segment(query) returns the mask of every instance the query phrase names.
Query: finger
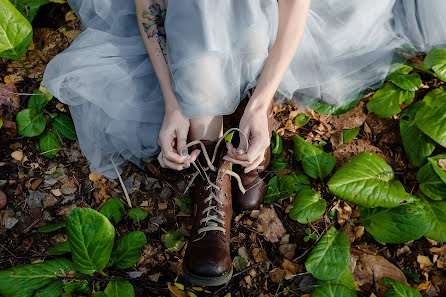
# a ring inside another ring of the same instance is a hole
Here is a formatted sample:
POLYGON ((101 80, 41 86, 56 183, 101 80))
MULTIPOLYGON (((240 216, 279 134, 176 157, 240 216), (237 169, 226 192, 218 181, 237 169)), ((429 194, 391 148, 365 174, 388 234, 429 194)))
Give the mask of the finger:
POLYGON ((188 155, 184 156, 179 155, 173 148, 173 142, 168 143, 166 140, 162 139, 161 138, 160 145, 164 155, 164 158, 172 162, 178 163, 182 163, 185 162, 188 155))
POLYGON ((233 143, 227 142, 226 141, 227 152, 230 157, 235 158, 236 158, 235 151, 236 151, 233 145, 231 144, 233 143))
POLYGON ((187 156, 188 154, 188 149, 186 148, 187 140, 187 133, 185 133, 181 130, 177 130, 176 135, 177 142, 176 145, 178 154, 179 154, 182 156, 187 156))
POLYGON ((181 164, 173 162, 165 158, 164 157, 163 162, 166 168, 168 168, 173 169, 179 171, 186 169, 190 167, 190 164, 181 164))
POLYGON ((245 167, 250 165, 250 163, 249 162, 237 159, 234 158, 228 155, 225 155, 223 158, 224 161, 231 162, 231 163, 241 165, 245 167))
POLYGON ((201 151, 202 150, 198 149, 194 150, 190 155, 192 157, 184 162, 183 161, 183 165, 188 164, 192 164, 190 163, 195 162, 199 155, 200 155, 201 151))
POLYGON ((248 147, 248 142, 250 137, 250 133, 249 129, 247 129, 240 127, 240 130, 244 133, 239 133, 239 135, 240 141, 239 146, 237 149, 238 152, 242 154, 245 153, 245 152, 248 147))
POLYGON ((244 171, 246 174, 257 168, 263 161, 264 159, 264 154, 260 154, 253 163, 244 169, 244 171))
POLYGON ((250 147, 246 154, 244 154, 238 155, 237 159, 248 162, 250 164, 251 164, 260 156, 258 155, 264 154, 264 152, 268 145, 268 141, 267 140, 263 141, 261 140, 253 139, 253 140, 250 147))

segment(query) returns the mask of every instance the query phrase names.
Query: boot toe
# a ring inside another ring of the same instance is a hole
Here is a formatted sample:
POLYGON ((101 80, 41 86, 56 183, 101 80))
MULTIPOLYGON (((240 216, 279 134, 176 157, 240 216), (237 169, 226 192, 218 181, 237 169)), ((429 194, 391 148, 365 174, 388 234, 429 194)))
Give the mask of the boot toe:
POLYGON ((206 277, 220 277, 230 271, 232 264, 230 255, 228 247, 220 246, 198 246, 191 246, 189 250, 192 252, 186 254, 184 260, 184 264, 189 272, 197 276, 206 277))
POLYGON ((258 208, 263 202, 267 187, 265 183, 262 181, 257 184, 257 185, 250 189, 244 194, 239 191, 237 191, 236 195, 236 199, 234 199, 234 203, 238 209, 243 210, 253 210, 258 208))

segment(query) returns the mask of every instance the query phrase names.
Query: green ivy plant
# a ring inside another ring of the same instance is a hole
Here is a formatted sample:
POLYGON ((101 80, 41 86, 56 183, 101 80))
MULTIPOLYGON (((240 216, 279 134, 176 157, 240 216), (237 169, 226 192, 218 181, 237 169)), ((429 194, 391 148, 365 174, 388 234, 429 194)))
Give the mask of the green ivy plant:
POLYGON ((53 158, 61 150, 63 142, 61 137, 63 136, 71 140, 77 140, 77 137, 74 125, 70 117, 64 114, 50 113, 44 109, 49 102, 46 96, 41 91, 36 90, 29 100, 28 103, 28 108, 21 110, 16 117, 16 121, 19 135, 30 137, 40 136, 37 148, 43 152, 43 155, 49 158, 53 158))

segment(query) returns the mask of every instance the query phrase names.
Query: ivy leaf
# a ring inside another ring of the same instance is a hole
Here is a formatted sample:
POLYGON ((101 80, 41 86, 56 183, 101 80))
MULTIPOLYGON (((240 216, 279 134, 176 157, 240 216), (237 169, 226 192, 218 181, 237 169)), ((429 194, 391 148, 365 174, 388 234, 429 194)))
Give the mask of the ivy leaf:
POLYGON ((268 184, 267 193, 265 194, 264 201, 265 204, 270 204, 274 202, 276 198, 280 196, 279 185, 279 177, 277 176, 275 176, 271 178, 268 184))
POLYGON ((122 296, 129 297, 133 297, 135 296, 133 287, 129 282, 125 280, 126 281, 110 281, 107 285, 104 291, 107 297, 124 297, 122 296))
POLYGON ((311 144, 307 142, 297 134, 294 138, 294 153, 297 160, 302 162, 302 166, 306 174, 313 178, 324 178, 330 174, 334 167, 336 162, 336 158, 326 153, 320 149, 311 144))
POLYGON ((310 181, 307 176, 301 173, 296 173, 294 172, 288 175, 281 175, 279 178, 279 189, 280 193, 283 198, 287 198, 291 196, 296 193, 298 193, 303 190, 311 188, 310 185, 310 181))
POLYGON ((109 199, 100 207, 99 212, 109 219, 111 221, 112 219, 115 223, 119 223, 122 219, 124 215, 125 209, 123 202, 120 199, 116 198, 111 198, 113 199, 109 199))
POLYGON ((20 13, 30 22, 32 22, 32 21, 37 13, 37 12, 40 7, 41 6, 50 2, 49 0, 14 0, 10 1, 12 2, 20 13))
POLYGON ((129 216, 133 219, 137 221, 139 221, 143 220, 147 217, 148 213, 147 211, 139 207, 135 207, 137 208, 132 208, 129 212, 129 216))
POLYGON ((387 83, 375 93, 367 104, 368 111, 375 113, 378 117, 385 118, 392 116, 401 112, 400 104, 409 104, 413 101, 415 94, 414 92, 401 90, 400 88, 391 83, 387 83))
POLYGON ((17 59, 25 55, 32 41, 32 27, 29 21, 7 0, 0 0, 0 10, 2 14, 0 18, 0 57, 11 59, 17 59))
POLYGON ((393 74, 406 74, 410 73, 413 69, 413 67, 406 65, 402 63, 393 63, 389 68, 388 76, 387 76, 386 80, 388 80, 388 77, 393 74))
POLYGON ((446 201, 433 201, 425 197, 421 196, 423 205, 425 208, 427 213, 431 220, 430 227, 424 235, 426 237, 436 241, 446 242, 446 232, 443 230, 446 230, 446 201))
POLYGON ((380 243, 403 243, 418 239, 424 235, 429 228, 431 222, 426 212, 420 203, 412 203, 410 204, 406 204, 393 208, 376 208, 372 209, 364 208, 360 208, 361 219, 365 229, 380 243))
POLYGON ((446 185, 436 173, 430 163, 426 164, 420 168, 417 174, 417 181, 420 183, 419 188, 421 192, 433 200, 442 200, 446 198, 446 185))
POLYGON ((121 238, 117 241, 116 248, 111 255, 110 262, 116 267, 122 269, 126 269, 131 267, 138 262, 141 257, 141 249, 147 244, 147 240, 143 232, 139 231, 133 231, 126 235, 121 238))
POLYGON ((360 127, 356 127, 358 128, 348 129, 343 129, 342 136, 343 134, 343 143, 346 144, 348 143, 355 138, 358 134, 360 130, 360 127))
POLYGON ((314 288, 314 289, 311 293, 311 297, 357 297, 356 290, 353 278, 349 269, 345 269, 345 271, 337 278, 332 280, 324 281, 318 281, 318 286, 314 288))
POLYGON ((300 223, 305 224, 316 221, 318 219, 324 214, 326 207, 326 202, 321 196, 319 192, 310 189, 306 189, 299 192, 295 198, 294 202, 292 204, 293 207, 290 211, 289 215, 291 219, 296 220, 300 223))
POLYGON ((59 115, 54 119, 53 124, 54 128, 56 128, 62 135, 71 140, 77 140, 77 136, 76 134, 75 127, 71 118, 66 115, 59 115))
POLYGON ((287 163, 285 158, 282 156, 278 156, 280 157, 274 158, 272 159, 270 167, 270 171, 275 172, 281 171, 287 167, 287 163))
POLYGON ((65 295, 62 295, 62 297, 68 296, 70 297, 75 293, 85 294, 89 296, 91 295, 91 290, 89 285, 87 281, 83 280, 84 281, 76 281, 65 283, 63 288, 64 288, 65 295))
POLYGON ((70 245, 68 241, 61 243, 49 249, 46 253, 48 255, 61 255, 69 253, 71 253, 71 250, 70 245))
POLYGON ((443 182, 446 183, 446 172, 439 164, 440 160, 445 160, 446 163, 446 154, 440 154, 433 157, 428 158, 429 163, 431 164, 433 169, 443 182))
POLYGON ((271 154, 274 156, 278 156, 282 153, 283 149, 282 139, 280 137, 274 130, 272 133, 270 148, 271 146, 271 154))
POLYGON ((61 221, 61 222, 54 224, 46 226, 41 227, 37 230, 39 230, 39 232, 46 233, 52 232, 60 229, 66 227, 66 221, 61 221))
POLYGON ((393 288, 391 289, 386 291, 384 295, 384 297, 422 297, 422 295, 414 288, 408 286, 400 282, 390 278, 386 277, 383 277, 378 281, 382 284, 393 288))
POLYGON ((386 80, 390 81, 397 86, 402 89, 406 91, 414 91, 418 90, 421 86, 422 82, 420 77, 418 73, 407 74, 397 73, 393 73, 386 78, 386 80))
POLYGON ((338 278, 348 268, 350 257, 350 245, 347 236, 342 232, 338 231, 332 226, 320 240, 316 246, 312 251, 306 261, 305 264, 307 271, 311 273, 316 278, 320 280, 332 280, 338 278))
POLYGON ((62 147, 62 143, 57 133, 53 130, 49 130, 40 137, 39 142, 39 148, 42 152, 46 152, 43 155, 48 158, 52 158, 57 155, 58 152, 60 151, 62 147))
MULTIPOLYGON (((39 263, 11 268, 6 270, 0 271, 0 295, 7 297, 23 297, 34 296, 33 294, 39 290, 54 282, 54 286, 57 286, 58 296, 62 293, 62 280, 57 280, 56 276, 62 276, 71 271, 75 270, 73 263, 65 259, 61 258, 61 259, 52 260, 39 263)), ((42 295, 46 297, 50 295, 42 295)))
POLYGON ((430 69, 434 70, 434 71, 441 80, 446 81, 446 49, 444 48, 433 48, 425 58, 423 62, 424 69, 425 68, 430 69))
POLYGON ((47 104, 48 104, 48 101, 44 94, 40 91, 38 90, 36 90, 32 93, 37 94, 31 96, 28 102, 28 108, 37 110, 38 112, 42 112, 47 104), (39 94, 41 95, 36 95, 39 94))
POLYGON ((426 163, 427 157, 431 155, 435 148, 436 144, 433 140, 422 132, 416 125, 414 120, 418 109, 422 106, 423 102, 417 102, 404 111, 401 115, 399 121, 400 131, 402 142, 406 155, 411 162, 414 166, 419 167, 426 163))
POLYGON ((301 113, 297 115, 295 119, 295 124, 297 127, 298 128, 305 126, 310 120, 310 117, 308 116, 304 113, 301 113))
POLYGON ((356 98, 360 98, 352 101, 346 105, 340 107, 331 105, 319 100, 314 103, 309 107, 316 112, 321 114, 338 115, 348 112, 350 110, 358 104, 363 93, 359 93, 356 98))
POLYGON ((172 251, 178 251, 183 247, 184 243, 184 238, 183 234, 177 231, 173 230, 170 230, 165 236, 165 244, 166 248, 172 251))
MULTIPOLYGON (((34 109, 28 109, 20 110, 16 117, 16 121, 19 135, 25 136, 27 137, 31 137, 39 135, 44 131, 46 126, 46 122, 45 118, 42 113, 34 109)), ((0 0, 1 2, 6 0, 0 0)))
POLYGON ((422 102, 425 103, 419 109, 415 117, 415 123, 421 131, 427 135, 435 141, 444 147, 446 147, 446 87, 443 86, 439 88, 432 91, 426 95, 422 102))
POLYGON ((336 172, 331 178, 328 183, 329 189, 332 194, 340 198, 364 207, 396 207, 402 203, 414 200, 405 190, 402 184, 397 181, 392 181, 394 177, 394 173, 392 167, 381 158, 376 155, 369 152, 362 152, 353 158, 336 172))
POLYGON ((92 274, 97 271, 101 271, 108 263, 113 246, 114 238, 114 227, 107 218, 95 210, 87 208, 85 209, 75 208, 71 214, 67 216, 67 234, 71 249, 73 262, 81 273, 92 274))

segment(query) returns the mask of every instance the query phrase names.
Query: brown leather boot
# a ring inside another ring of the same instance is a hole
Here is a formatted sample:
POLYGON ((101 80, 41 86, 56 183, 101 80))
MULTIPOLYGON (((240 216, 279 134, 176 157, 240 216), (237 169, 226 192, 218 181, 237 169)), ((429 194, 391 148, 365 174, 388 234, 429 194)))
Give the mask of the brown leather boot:
MULTIPOLYGON (((212 171, 209 167, 203 152, 196 163, 201 168, 200 173, 201 177, 197 176, 193 193, 195 204, 194 221, 186 252, 184 257, 182 266, 183 276, 192 283, 202 286, 218 286, 229 282, 232 276, 233 271, 229 245, 230 241, 230 227, 232 215, 231 190, 230 176, 224 172, 229 169, 229 163, 222 160, 223 154, 226 149, 224 145, 220 145, 220 153, 217 153, 214 164, 216 171, 212 171)), ((202 141, 210 156, 214 150, 215 143, 202 141)))
MULTIPOLYGON (((234 205, 237 209, 244 210, 252 210, 258 208, 262 203, 267 190, 267 185, 264 181, 260 175, 266 168, 270 164, 271 153, 270 146, 265 151, 264 157, 264 161, 260 165, 263 169, 255 169, 248 173, 244 173, 243 168, 238 168, 236 171, 240 176, 243 186, 248 191, 244 194, 240 191, 238 187, 234 187, 233 200, 234 205)), ((268 126, 271 139, 271 136, 274 121, 273 112, 274 105, 274 101, 272 100, 269 108, 268 115, 268 126)))

